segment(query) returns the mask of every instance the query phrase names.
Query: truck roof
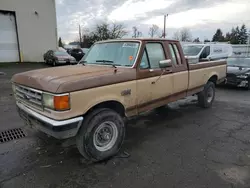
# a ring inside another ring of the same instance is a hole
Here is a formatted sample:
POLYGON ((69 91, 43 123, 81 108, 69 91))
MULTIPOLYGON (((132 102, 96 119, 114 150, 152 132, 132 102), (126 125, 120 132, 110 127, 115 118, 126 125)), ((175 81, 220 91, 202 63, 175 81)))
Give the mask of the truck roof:
POLYGON ((119 39, 111 39, 95 42, 98 43, 110 42, 119 41, 138 41, 136 42, 140 41, 138 42, 142 41, 140 42, 145 41, 165 41, 178 42, 178 40, 167 39, 163 38, 123 38, 119 39))

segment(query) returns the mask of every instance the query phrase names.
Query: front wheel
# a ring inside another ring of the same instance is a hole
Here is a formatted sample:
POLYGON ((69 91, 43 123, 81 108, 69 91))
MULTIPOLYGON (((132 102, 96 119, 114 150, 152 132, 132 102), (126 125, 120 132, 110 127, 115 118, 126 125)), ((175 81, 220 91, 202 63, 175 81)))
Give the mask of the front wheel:
POLYGON ((204 90, 199 93, 198 94, 198 102, 199 106, 204 107, 202 108, 207 108, 211 107, 215 97, 215 84, 213 83, 214 82, 208 81, 206 85, 204 86, 204 90))
POLYGON ((91 161, 95 162, 104 160, 109 158, 115 155, 120 149, 125 137, 125 129, 124 122, 121 116, 113 110, 103 108, 95 110, 87 116, 76 138, 77 147, 79 151, 85 159, 91 161))

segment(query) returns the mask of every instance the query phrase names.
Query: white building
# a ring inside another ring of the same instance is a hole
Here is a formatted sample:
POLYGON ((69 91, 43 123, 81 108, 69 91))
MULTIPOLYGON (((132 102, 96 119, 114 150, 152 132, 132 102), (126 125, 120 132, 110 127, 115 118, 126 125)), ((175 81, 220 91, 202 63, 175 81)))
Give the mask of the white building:
POLYGON ((55 0, 0 0, 0 62, 39 62, 43 61, 43 54, 49 49, 57 49, 57 28, 55 0))

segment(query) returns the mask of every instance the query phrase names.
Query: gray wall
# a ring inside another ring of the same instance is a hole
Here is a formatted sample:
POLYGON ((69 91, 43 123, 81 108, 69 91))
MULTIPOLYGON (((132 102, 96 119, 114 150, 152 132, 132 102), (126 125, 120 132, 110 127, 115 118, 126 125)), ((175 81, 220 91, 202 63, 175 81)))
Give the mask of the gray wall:
POLYGON ((13 11, 16 13, 17 26, 19 41, 20 48, 22 60, 26 62, 36 62, 43 61, 43 53, 49 49, 57 49, 57 26, 56 15, 55 0, 0 0, 0 10, 13 11), (39 14, 37 15, 35 14, 35 10, 39 14))

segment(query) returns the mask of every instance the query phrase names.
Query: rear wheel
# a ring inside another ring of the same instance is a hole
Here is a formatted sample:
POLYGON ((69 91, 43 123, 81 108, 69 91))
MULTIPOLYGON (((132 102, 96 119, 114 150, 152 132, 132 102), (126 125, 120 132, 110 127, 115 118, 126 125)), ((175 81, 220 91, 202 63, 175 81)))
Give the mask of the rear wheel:
POLYGON ((115 155, 120 149, 125 137, 125 129, 124 122, 121 116, 113 110, 109 109, 101 108, 103 109, 98 109, 89 114, 86 118, 76 138, 77 146, 79 151, 85 159, 95 162, 104 160, 109 158, 115 155))
POLYGON ((202 108, 207 108, 211 107, 215 97, 215 84, 213 83, 214 82, 208 81, 206 85, 204 86, 204 90, 199 93, 198 94, 198 102, 199 106, 204 107, 202 108))

